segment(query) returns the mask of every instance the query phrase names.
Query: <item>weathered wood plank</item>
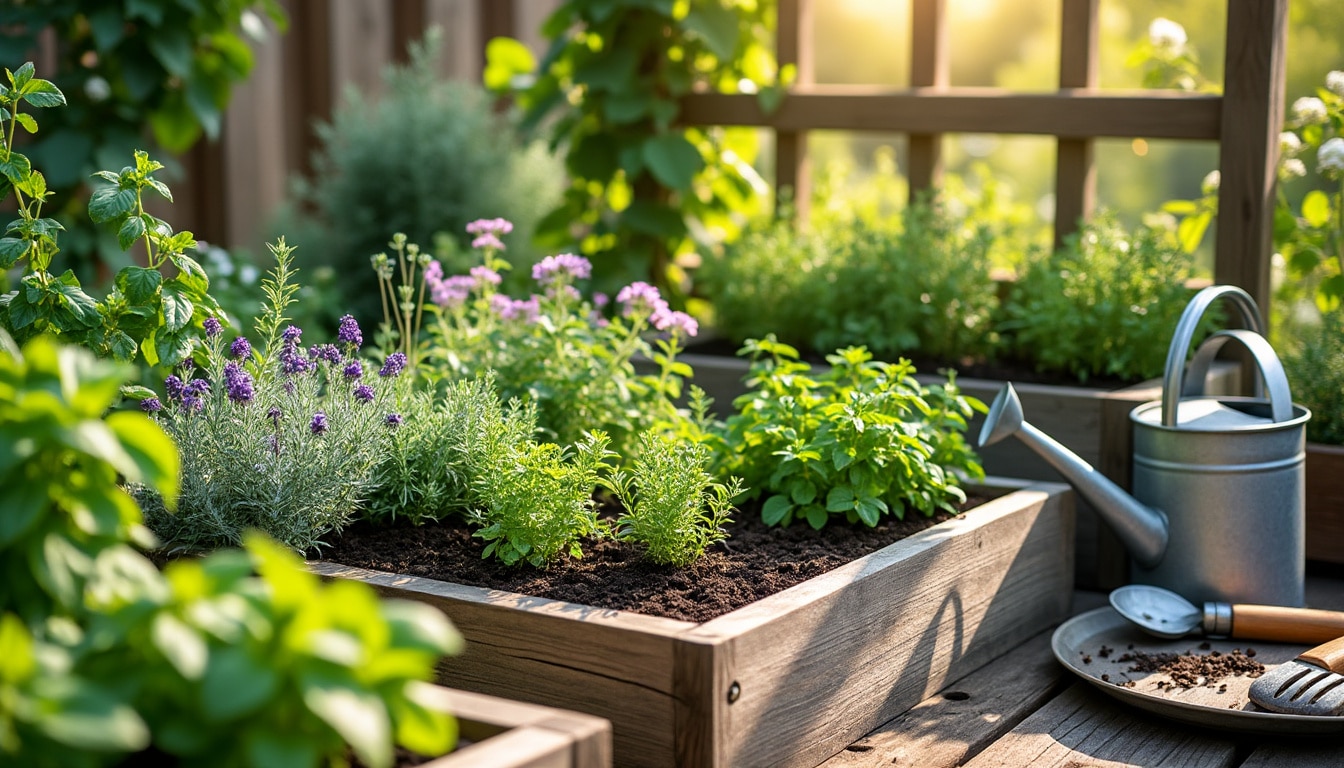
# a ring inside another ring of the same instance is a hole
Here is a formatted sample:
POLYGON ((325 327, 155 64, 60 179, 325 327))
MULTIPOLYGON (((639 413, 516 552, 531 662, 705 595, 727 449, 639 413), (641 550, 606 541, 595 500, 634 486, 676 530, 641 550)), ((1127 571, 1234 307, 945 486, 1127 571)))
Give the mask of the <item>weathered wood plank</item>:
POLYGON ((738 699, 725 708, 720 733, 725 740, 714 749, 715 765, 813 766, 843 749, 868 731, 1067 615, 1072 591, 1072 518, 1068 496, 1047 496, 1059 486, 1036 486, 982 505, 964 515, 796 587, 699 626, 685 636, 717 644, 715 694, 727 697, 734 683, 739 687, 738 699))
POLYGON ((1340 564, 1344 564, 1344 447, 1309 443, 1305 461, 1306 483, 1306 559, 1340 564))
POLYGON ((1119 768, 1123 766, 1163 766, 1167 768, 1231 768, 1236 765, 1236 751, 1233 741, 1211 737, 1193 729, 1170 726, 1122 707, 1082 683, 1075 683, 966 764, 966 768, 1017 768, 1028 765, 1038 768, 1119 768))
POLYGON ((1221 178, 1216 226, 1214 282, 1243 287, 1262 308, 1271 305, 1270 262, 1279 138, 1283 126, 1288 0, 1228 0, 1224 83, 1219 150, 1221 178))
MULTIPOLYGON (((780 0, 778 4, 776 34, 776 55, 780 67, 791 64, 796 67, 795 84, 810 84, 814 82, 813 9, 812 0, 780 0)), ((789 201, 797 221, 806 222, 809 214, 812 193, 810 155, 807 148, 807 131, 779 130, 775 137, 776 203, 780 203, 779 192, 790 189, 789 201)))
POLYGON ((1336 738, 1326 741, 1314 739, 1305 739, 1295 743, 1266 744, 1258 747, 1238 768, 1338 768, 1344 764, 1344 748, 1336 738))
POLYGON ((921 89, 893 90, 878 86, 813 85, 794 88, 774 113, 764 114, 753 95, 702 93, 683 98, 681 122, 688 125, 741 125, 773 127, 778 130, 851 130, 920 133, 956 132, 1052 135, 1068 138, 1105 137, 1135 137, 1214 140, 1220 135, 1221 96, 1147 91, 1132 93, 1080 89, 1041 94, 1023 94, 988 88, 966 88, 929 92, 921 89))
POLYGON ((311 563, 309 568, 326 577, 352 579, 368 583, 387 596, 416 599, 441 609, 468 640, 464 653, 440 664, 440 682, 455 688, 488 693, 516 700, 588 713, 619 723, 618 752, 626 763, 640 755, 664 755, 651 763, 672 764, 674 708, 672 659, 674 638, 694 623, 528 597, 505 592, 351 568, 330 563, 311 563))
POLYGON ((431 699, 439 702, 458 719, 461 736, 473 743, 444 757, 431 761, 425 768, 541 768, 546 765, 561 768, 600 768, 611 765, 611 726, 608 721, 592 716, 438 686, 427 692, 431 699))
MULTIPOLYGON (((950 60, 946 0, 915 0, 911 5, 911 50, 910 87, 946 88, 950 83, 950 60)), ((909 193, 912 200, 921 192, 938 186, 942 171, 942 135, 938 133, 919 133, 908 136, 908 167, 909 193)))
MULTIPOLYGON (((1089 138, 1057 140, 1057 153, 1055 195, 1054 246, 1059 249, 1067 235, 1076 231, 1079 222, 1089 218, 1095 206, 1096 192, 1096 173, 1094 161, 1094 141, 1089 138)), ((1099 0, 1063 0, 1062 7, 1059 87, 1064 88, 1096 88, 1099 84, 1099 0)))
POLYGON ((1033 637, 1004 656, 953 683, 907 712, 877 728, 823 764, 820 768, 852 768, 877 767, 940 768, 955 766, 984 750, 988 745, 1022 721, 1060 690, 1065 672, 1050 653, 1050 631, 1033 637))

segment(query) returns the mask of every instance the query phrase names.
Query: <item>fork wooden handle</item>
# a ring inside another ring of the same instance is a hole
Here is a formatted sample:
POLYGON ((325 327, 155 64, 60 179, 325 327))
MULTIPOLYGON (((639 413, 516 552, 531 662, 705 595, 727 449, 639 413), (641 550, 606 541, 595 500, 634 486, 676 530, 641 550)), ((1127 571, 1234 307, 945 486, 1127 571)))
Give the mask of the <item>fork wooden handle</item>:
POLYGON ((1344 636, 1313 648, 1299 655, 1298 660, 1315 665, 1333 672, 1344 672, 1344 636))
POLYGON ((1344 636, 1344 612, 1302 608, 1246 604, 1235 604, 1231 607, 1232 621, 1230 636, 1234 638, 1309 644, 1319 644, 1344 636))

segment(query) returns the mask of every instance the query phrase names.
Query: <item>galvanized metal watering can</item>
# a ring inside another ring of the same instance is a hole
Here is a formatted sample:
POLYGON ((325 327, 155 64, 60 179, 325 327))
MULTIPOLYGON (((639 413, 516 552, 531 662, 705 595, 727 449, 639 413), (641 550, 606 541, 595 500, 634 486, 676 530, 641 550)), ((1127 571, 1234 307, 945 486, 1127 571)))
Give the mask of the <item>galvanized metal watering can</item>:
POLYGON ((1168 588, 1195 602, 1252 603, 1291 606, 1304 605, 1305 535, 1305 427, 1311 413, 1293 402, 1284 369, 1264 336, 1264 322, 1251 296, 1235 286, 1213 286, 1200 291, 1186 307, 1169 347, 1161 400, 1138 405, 1130 414, 1133 431, 1133 497, 1055 440, 1024 421, 1021 404, 1011 384, 1005 384, 992 405, 978 440, 981 448, 1014 434, 1059 471, 1114 529, 1131 554, 1133 581, 1168 588), (1260 374, 1254 397, 1208 397, 1203 394, 1205 377, 1218 349, 1233 341, 1248 351, 1260 374), (1199 346, 1186 369, 1185 359, 1202 316, 1217 299, 1226 299, 1238 310, 1247 329, 1216 331, 1199 346))

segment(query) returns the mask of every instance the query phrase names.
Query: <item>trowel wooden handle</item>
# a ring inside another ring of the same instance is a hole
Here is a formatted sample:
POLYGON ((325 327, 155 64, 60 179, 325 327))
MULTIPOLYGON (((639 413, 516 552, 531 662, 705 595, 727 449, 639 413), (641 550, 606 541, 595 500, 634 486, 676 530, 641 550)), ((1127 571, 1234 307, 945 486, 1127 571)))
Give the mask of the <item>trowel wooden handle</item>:
POLYGON ((1298 660, 1312 664, 1329 670, 1333 672, 1344 672, 1344 637, 1340 637, 1306 651, 1299 656, 1298 660))
POLYGON ((1312 644, 1319 644, 1344 636, 1344 612, 1299 608, 1246 604, 1233 604, 1232 609, 1232 626, 1230 635, 1234 638, 1312 644))

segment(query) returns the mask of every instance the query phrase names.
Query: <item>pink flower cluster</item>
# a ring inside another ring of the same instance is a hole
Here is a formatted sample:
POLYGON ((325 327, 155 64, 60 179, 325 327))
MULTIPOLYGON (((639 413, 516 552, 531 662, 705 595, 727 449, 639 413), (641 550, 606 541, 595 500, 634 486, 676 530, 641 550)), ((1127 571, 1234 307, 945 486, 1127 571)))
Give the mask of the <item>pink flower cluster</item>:
POLYGON ((501 218, 493 219, 480 219, 469 223, 466 228, 468 233, 476 236, 472 242, 472 248, 504 251, 505 247, 500 238, 501 236, 510 233, 513 228, 512 223, 501 218))
POLYGON ((578 280, 586 279, 591 276, 592 266, 588 259, 573 254, 565 253, 544 258, 533 267, 532 278, 543 286, 549 286, 556 283, 562 283, 568 285, 578 280))

